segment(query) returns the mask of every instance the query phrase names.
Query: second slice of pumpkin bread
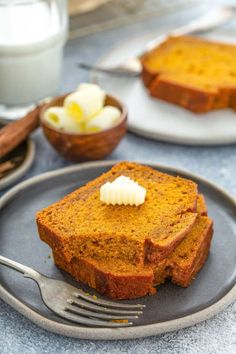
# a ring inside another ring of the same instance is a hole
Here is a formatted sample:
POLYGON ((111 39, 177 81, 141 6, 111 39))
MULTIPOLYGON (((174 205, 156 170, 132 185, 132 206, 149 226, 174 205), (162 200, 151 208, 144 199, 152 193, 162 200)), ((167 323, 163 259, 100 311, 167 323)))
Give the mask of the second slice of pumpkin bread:
POLYGON ((158 171, 149 167, 133 163, 122 162, 117 164, 110 170, 99 177, 73 192, 58 202, 44 209, 37 214, 37 224, 41 239, 50 245, 53 250, 62 249, 64 254, 68 257, 68 263, 73 256, 86 258, 91 257, 96 260, 102 260, 108 257, 127 262, 134 265, 142 265, 147 262, 158 262, 167 257, 184 238, 192 227, 197 217, 196 209, 197 201, 197 185, 192 181, 179 177, 172 176, 158 171), (129 177, 145 188, 147 192, 145 203, 137 207, 133 206, 118 206, 106 205, 100 201, 100 187, 108 181, 112 181, 122 175, 129 177))

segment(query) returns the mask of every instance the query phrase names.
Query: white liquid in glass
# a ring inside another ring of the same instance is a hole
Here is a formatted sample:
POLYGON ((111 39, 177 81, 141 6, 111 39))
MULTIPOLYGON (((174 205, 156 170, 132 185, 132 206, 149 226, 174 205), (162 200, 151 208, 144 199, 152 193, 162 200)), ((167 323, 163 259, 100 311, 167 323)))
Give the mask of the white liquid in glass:
POLYGON ((59 85, 63 50, 67 32, 67 23, 66 0, 0 0, 0 104, 4 104, 13 105, 33 102, 50 95, 56 94, 59 85))

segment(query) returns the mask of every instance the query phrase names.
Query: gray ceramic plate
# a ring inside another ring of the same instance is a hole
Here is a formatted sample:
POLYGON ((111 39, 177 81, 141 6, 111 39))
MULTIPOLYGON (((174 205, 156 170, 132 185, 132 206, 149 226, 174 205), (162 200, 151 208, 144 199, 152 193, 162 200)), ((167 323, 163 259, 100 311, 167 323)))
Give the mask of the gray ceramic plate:
MULTIPOLYGON (((236 298, 236 224, 235 220, 236 212, 236 202, 222 190, 202 178, 177 169, 152 164, 153 167, 169 173, 188 177, 196 181, 199 185, 199 189, 206 197, 210 216, 214 219, 215 231, 210 255, 204 267, 190 287, 186 289, 170 284, 161 285, 156 295, 144 297, 138 301, 147 305, 143 316, 136 322, 135 327, 123 329, 87 328, 64 321, 49 311, 42 303, 37 285, 14 271, 2 266, 0 270, 0 297, 25 316, 40 326, 48 330, 72 337, 92 339, 124 339, 148 336, 174 330, 192 325, 211 317, 220 311, 236 298)), ((74 282, 70 276, 55 267, 50 256, 50 250, 47 245, 41 242, 38 237, 35 222, 35 212, 57 200, 110 168, 114 162, 96 162, 75 166, 41 175, 24 182, 10 190, 1 200, 0 227, 1 231, 0 240, 1 254, 34 268, 48 275, 59 279, 63 279, 77 286, 82 284, 74 282)), ((86 291, 93 291, 83 286, 86 291)))

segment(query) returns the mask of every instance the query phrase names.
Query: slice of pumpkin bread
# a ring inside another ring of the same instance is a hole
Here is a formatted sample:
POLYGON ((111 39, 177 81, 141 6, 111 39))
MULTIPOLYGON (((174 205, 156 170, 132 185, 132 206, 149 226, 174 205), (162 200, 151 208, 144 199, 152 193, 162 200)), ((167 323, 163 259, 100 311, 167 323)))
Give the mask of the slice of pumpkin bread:
POLYGON ((144 296, 148 294, 154 294, 157 290, 153 287, 154 279, 154 274, 151 267, 139 266, 135 266, 129 263, 119 260, 104 259, 99 261, 92 258, 81 258, 73 257, 69 263, 64 256, 62 250, 53 250, 53 255, 54 261, 57 266, 70 274, 78 281, 80 281, 94 289, 101 294, 106 295, 107 297, 119 299, 132 299, 144 296))
POLYGON ((196 209, 197 201, 197 185, 192 181, 162 173, 149 167, 127 162, 122 162, 115 165, 111 170, 68 195, 56 203, 44 209, 37 214, 37 224, 40 237, 54 249, 62 249, 69 262, 75 256, 79 258, 92 258, 96 260, 101 260, 109 258, 116 260, 121 260, 136 266, 143 265, 147 262, 158 262, 167 257, 185 237, 192 227, 197 217, 196 209), (137 207, 120 205, 113 206, 104 204, 100 200, 99 192, 101 186, 108 181, 112 181, 121 175, 129 177, 137 182, 147 190, 145 203, 137 207))
POLYGON ((212 220, 205 216, 198 216, 194 226, 188 235, 172 253, 168 258, 160 262, 154 270, 154 285, 164 283, 167 278, 170 278, 172 282, 184 287, 186 287, 190 285, 195 276, 202 267, 206 260, 208 254, 213 233, 212 224, 212 220))
POLYGON ((102 261, 91 258, 83 258, 73 257, 69 263, 61 248, 53 251, 54 261, 60 268, 68 272, 76 279, 94 288, 100 293, 112 298, 123 299, 131 299, 155 293, 156 289, 153 287, 165 282, 168 277, 175 283, 181 286, 185 287, 189 285, 206 260, 209 251, 212 234, 212 221, 206 216, 206 206, 203 196, 199 194, 198 201, 198 216, 194 225, 191 230, 184 239, 168 257, 157 264, 147 264, 143 266, 135 266, 129 263, 119 260, 113 260, 108 257, 102 261))
POLYGON ((230 108, 236 109, 236 105, 235 101, 236 95, 236 73, 235 66, 236 46, 230 44, 215 42, 200 38, 189 36, 181 36, 177 37, 170 37, 165 41, 151 51, 145 54, 142 59, 143 69, 142 76, 144 84, 148 89, 151 96, 179 105, 196 113, 201 113, 210 111, 215 109, 230 108))
POLYGON ((167 278, 170 278, 172 282, 184 287, 186 287, 190 285, 195 276, 202 267, 205 262, 209 252, 213 231, 213 222, 207 215, 207 208, 204 196, 199 193, 197 203, 197 209, 198 215, 195 223, 193 227, 186 237, 171 254, 165 259, 157 264, 154 268, 154 284, 157 285, 164 283, 167 278))

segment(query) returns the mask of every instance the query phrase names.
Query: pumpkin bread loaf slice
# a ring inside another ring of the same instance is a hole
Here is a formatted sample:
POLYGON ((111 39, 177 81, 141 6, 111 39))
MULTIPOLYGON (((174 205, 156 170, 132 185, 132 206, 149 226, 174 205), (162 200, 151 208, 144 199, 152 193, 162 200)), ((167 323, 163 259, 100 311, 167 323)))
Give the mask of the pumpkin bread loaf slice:
POLYGON ((213 222, 207 215, 207 208, 204 196, 199 193, 197 203, 197 209, 198 215, 195 224, 184 240, 179 245, 167 258, 157 264, 154 268, 154 284, 157 285, 164 283, 167 278, 171 279, 172 282, 183 287, 189 286, 196 275, 202 267, 206 260, 208 255, 213 234, 213 222))
POLYGON ((143 69, 142 76, 144 84, 148 89, 151 96, 179 105, 196 113, 201 113, 216 109, 229 108, 236 109, 236 71, 235 67, 236 45, 224 44, 189 36, 181 36, 179 37, 170 37, 164 42, 143 56, 142 61, 143 69))
POLYGON ((136 266, 142 266, 147 262, 158 262, 167 257, 184 238, 192 227, 197 217, 196 209, 197 201, 197 185, 192 181, 179 177, 172 176, 158 171, 151 168, 133 163, 122 162, 117 164, 110 170, 91 182, 73 192, 58 202, 44 209, 37 214, 37 224, 40 237, 54 249, 64 249, 64 253, 68 258, 68 263, 74 255, 79 258, 92 258, 96 260, 102 260, 108 257, 115 260, 120 260, 136 266), (108 181, 112 181, 121 175, 129 177, 137 182, 147 190, 145 203, 137 207, 120 205, 106 205, 100 201, 100 187, 108 181))
POLYGON ((139 266, 135 266, 129 263, 119 260, 105 259, 101 261, 91 258, 81 258, 73 257, 69 263, 64 255, 62 250, 53 250, 53 255, 54 261, 57 266, 71 275, 78 281, 80 281, 94 289, 99 293, 111 298, 118 299, 132 299, 141 297, 150 294, 154 294, 156 290, 153 285, 154 283, 154 273, 151 267, 139 266))
POLYGON ((206 215, 206 206, 203 196, 199 194, 198 201, 198 216, 194 225, 185 238, 167 258, 157 264, 147 264, 143 266, 137 266, 118 260, 114 260, 109 258, 102 260, 96 260, 92 258, 79 258, 74 256, 69 263, 64 254, 62 249, 53 250, 54 261, 59 267, 69 273, 76 279, 86 284, 95 289, 100 293, 112 298, 123 299, 129 299, 136 298, 155 293, 156 289, 153 287, 165 282, 168 277, 175 283, 181 286, 185 287, 189 285, 206 260, 209 251, 212 234, 212 222, 206 215))
POLYGON ((183 287, 189 286, 196 275, 202 267, 206 260, 208 255, 213 232, 212 225, 212 220, 206 216, 198 216, 194 226, 188 235, 172 253, 168 258, 160 262, 154 270, 154 285, 164 283, 167 278, 170 278, 172 282, 183 287))

